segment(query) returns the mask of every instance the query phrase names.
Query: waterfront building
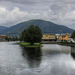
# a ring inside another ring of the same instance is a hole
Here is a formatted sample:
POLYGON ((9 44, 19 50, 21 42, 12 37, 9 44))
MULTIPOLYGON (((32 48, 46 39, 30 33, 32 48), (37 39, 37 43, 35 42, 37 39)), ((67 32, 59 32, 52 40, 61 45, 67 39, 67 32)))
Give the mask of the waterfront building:
POLYGON ((56 41, 56 35, 54 34, 43 34, 42 39, 42 40, 47 41, 56 41))
POLYGON ((0 35, 0 41, 5 41, 6 38, 9 38, 9 36, 5 35, 0 35))
POLYGON ((65 40, 69 41, 71 36, 71 34, 70 34, 64 33, 66 34, 60 34, 58 38, 59 41, 64 41, 65 40))

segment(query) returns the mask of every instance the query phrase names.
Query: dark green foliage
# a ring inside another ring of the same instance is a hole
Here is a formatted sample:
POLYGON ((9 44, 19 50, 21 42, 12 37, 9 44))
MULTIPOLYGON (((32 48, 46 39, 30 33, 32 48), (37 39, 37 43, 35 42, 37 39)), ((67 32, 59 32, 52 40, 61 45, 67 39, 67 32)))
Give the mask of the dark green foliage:
POLYGON ((36 43, 41 42, 42 34, 40 28, 37 26, 34 27, 34 25, 30 25, 28 29, 24 30, 21 34, 20 39, 22 41, 28 42, 32 44, 34 44, 34 42, 38 42, 36 43))
POLYGON ((71 36, 71 38, 73 38, 74 40, 75 36, 75 30, 74 30, 71 36))
POLYGON ((6 36, 5 40, 8 41, 11 39, 7 37, 6 36))
POLYGON ((63 40, 60 42, 58 43, 63 45, 67 44, 73 44, 73 42, 72 41, 68 42, 67 40, 63 40))
POLYGON ((75 44, 71 41, 68 43, 73 44, 75 44))
POLYGON ((14 41, 19 41, 19 38, 17 37, 12 37, 11 40, 14 41))
POLYGON ((19 38, 17 37, 10 37, 8 38, 9 37, 5 38, 5 40, 10 41, 19 41, 19 38))

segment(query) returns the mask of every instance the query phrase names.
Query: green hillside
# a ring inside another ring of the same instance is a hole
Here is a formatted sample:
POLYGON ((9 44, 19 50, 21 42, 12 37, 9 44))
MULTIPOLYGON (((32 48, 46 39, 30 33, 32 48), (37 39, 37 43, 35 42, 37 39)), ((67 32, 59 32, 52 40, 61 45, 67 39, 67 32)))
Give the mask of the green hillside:
POLYGON ((14 33, 14 35, 18 35, 25 29, 26 29, 31 25, 39 26, 41 29, 43 34, 44 33, 53 33, 57 34, 64 33, 72 33, 73 31, 74 30, 62 25, 58 25, 54 23, 48 21, 40 20, 30 20, 28 21, 22 22, 9 28, 8 28, 1 33, 4 34, 9 34, 9 33, 13 35, 14 33))

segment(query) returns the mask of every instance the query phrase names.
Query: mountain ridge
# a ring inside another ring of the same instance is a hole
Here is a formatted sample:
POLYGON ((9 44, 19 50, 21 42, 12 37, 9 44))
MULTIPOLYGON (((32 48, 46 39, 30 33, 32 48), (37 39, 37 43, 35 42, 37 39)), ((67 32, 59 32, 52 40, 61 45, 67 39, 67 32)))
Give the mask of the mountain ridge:
POLYGON ((0 26, 0 32, 1 32, 8 28, 9 27, 4 26, 0 26))
POLYGON ((47 21, 38 19, 33 19, 31 20, 25 21, 15 25, 8 28, 3 31, 2 30, 2 34, 7 34, 11 33, 15 35, 19 35, 23 30, 27 29, 30 25, 39 26, 41 29, 43 34, 44 33, 52 33, 56 34, 65 33, 72 33, 73 31, 74 30, 65 26, 56 24, 52 22, 47 21))

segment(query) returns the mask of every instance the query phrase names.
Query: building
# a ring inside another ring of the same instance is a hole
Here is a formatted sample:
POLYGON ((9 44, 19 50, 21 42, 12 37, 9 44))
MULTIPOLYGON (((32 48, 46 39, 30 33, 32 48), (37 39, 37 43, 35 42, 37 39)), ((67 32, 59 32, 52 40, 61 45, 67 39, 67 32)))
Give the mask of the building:
POLYGON ((68 39, 71 41, 73 42, 71 43, 75 43, 75 39, 71 38, 68 39))
POLYGON ((56 35, 54 34, 43 34, 42 39, 42 40, 47 41, 56 41, 56 35))
POLYGON ((7 38, 9 38, 9 36, 4 35, 0 35, 0 41, 3 41, 7 38))
POLYGON ((64 41, 65 40, 69 41, 69 40, 71 36, 71 34, 61 34, 60 36, 59 34, 58 40, 60 41, 64 41))

